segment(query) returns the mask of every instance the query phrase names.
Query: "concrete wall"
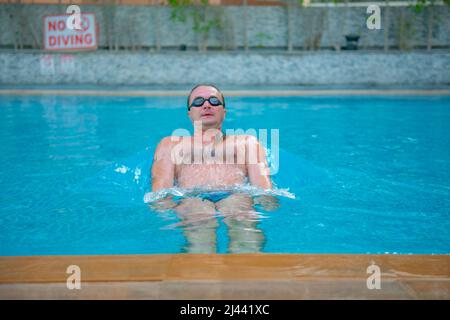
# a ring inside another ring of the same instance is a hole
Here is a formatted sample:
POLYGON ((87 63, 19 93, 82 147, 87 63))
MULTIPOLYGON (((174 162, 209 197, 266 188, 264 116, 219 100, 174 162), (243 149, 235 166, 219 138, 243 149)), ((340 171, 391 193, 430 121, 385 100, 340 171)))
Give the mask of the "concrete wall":
MULTIPOLYGON (((99 45, 105 47, 115 42, 122 47, 128 47, 133 44, 142 46, 142 50, 99 51, 68 54, 48 54, 39 50, 42 40, 42 16, 65 13, 66 5, 22 5, 2 4, 0 10, 0 48, 5 48, 0 53, 0 84, 75 84, 148 85, 189 84, 206 81, 221 84, 248 85, 285 85, 380 84, 450 84, 450 14, 448 5, 433 8, 433 46, 448 48, 430 52, 422 51, 369 51, 373 48, 382 48, 384 44, 384 19, 381 30, 367 30, 366 25, 366 8, 294 8, 291 12, 291 39, 294 49, 292 55, 286 52, 288 41, 288 10, 284 7, 249 7, 247 17, 248 43, 251 48, 249 54, 237 49, 244 47, 244 13, 242 7, 231 6, 210 8, 209 17, 222 21, 220 28, 213 28, 208 36, 209 53, 197 53, 199 37, 192 29, 192 21, 178 22, 171 19, 172 8, 151 6, 122 6, 112 7, 89 5, 81 5, 82 12, 96 12, 100 30, 99 45), (358 51, 332 51, 345 45, 344 34, 359 33, 361 37, 358 51), (34 46, 35 50, 12 50, 13 43, 20 40, 30 48, 34 46), (322 51, 305 51, 309 44, 314 43, 322 51), (111 29, 114 41, 108 41, 106 29, 111 29), (177 49, 181 45, 186 45, 188 49, 185 53, 177 49), (155 50, 158 43, 163 51, 155 50), (200 65, 201 72, 195 71, 200 65)), ((426 45, 428 9, 417 15, 409 8, 390 8, 389 43, 392 48, 399 47, 399 28, 403 25, 408 30, 403 33, 403 39, 409 47, 426 45)), ((382 8, 382 18, 387 12, 382 8)))
MULTIPOLYGON (((121 6, 113 7, 90 5, 80 5, 83 12, 95 12, 99 23, 100 33, 100 46, 108 46, 108 39, 106 30, 110 29, 119 46, 129 46, 133 43, 152 48, 159 44, 163 47, 177 47, 184 45, 194 48, 198 45, 199 37, 192 29, 192 18, 184 22, 176 22, 170 18, 173 9, 169 7, 143 6, 121 6)), ((357 33, 361 35, 360 44, 361 48, 382 48, 384 44, 384 19, 381 30, 368 30, 366 26, 367 13, 365 7, 357 8, 305 8, 295 7, 291 12, 292 30, 291 40, 294 48, 304 49, 306 45, 314 40, 320 48, 331 48, 345 45, 344 34, 357 33)), ((65 13, 67 5, 24 5, 0 4, 0 48, 10 47, 20 36, 25 44, 40 47, 42 40, 42 15, 65 13)), ((248 42, 250 47, 260 47, 286 49, 288 42, 288 12, 286 7, 270 7, 257 6, 248 8, 247 20, 248 42)), ((208 16, 212 19, 221 21, 221 27, 212 29, 208 35, 208 45, 212 47, 239 48, 244 46, 244 12, 242 7, 231 6, 209 8, 208 16)), ((393 47, 398 47, 400 39, 400 27, 404 27, 403 38, 408 46, 426 46, 428 9, 417 15, 410 8, 389 8, 389 44, 393 47)), ((440 47, 450 47, 450 15, 449 6, 438 6, 433 9, 433 45, 440 47)), ((382 18, 387 11, 382 7, 382 18)))
POLYGON ((360 51, 320 52, 297 54, 222 53, 173 52, 166 53, 124 52, 112 53, 105 51, 93 53, 60 54, 0 52, 0 84, 93 84, 116 85, 150 85, 191 84, 203 82, 211 82, 220 85, 309 85, 364 84, 397 85, 450 84, 450 51, 432 52, 389 53, 360 51))

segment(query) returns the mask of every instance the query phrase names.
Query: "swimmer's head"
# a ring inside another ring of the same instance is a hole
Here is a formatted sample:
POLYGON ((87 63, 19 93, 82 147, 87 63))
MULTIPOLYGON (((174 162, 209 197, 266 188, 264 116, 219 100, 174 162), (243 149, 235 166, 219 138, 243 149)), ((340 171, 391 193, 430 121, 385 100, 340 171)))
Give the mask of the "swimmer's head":
POLYGON ((193 123, 196 121, 201 121, 202 125, 206 127, 220 128, 226 114, 224 97, 218 88, 213 85, 200 84, 194 87, 191 91, 187 99, 188 111, 188 115, 193 123))

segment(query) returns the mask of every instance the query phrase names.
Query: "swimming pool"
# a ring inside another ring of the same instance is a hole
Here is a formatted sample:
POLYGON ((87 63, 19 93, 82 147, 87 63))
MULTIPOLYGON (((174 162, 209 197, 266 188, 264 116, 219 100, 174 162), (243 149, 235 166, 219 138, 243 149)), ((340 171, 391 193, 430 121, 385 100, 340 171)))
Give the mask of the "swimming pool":
MULTIPOLYGON (((228 97, 225 128, 279 129, 280 149, 279 171, 273 178, 278 187, 296 195, 295 199, 279 196, 280 208, 268 213, 260 208, 251 225, 258 240, 239 239, 245 248, 245 241, 260 241, 256 246, 261 252, 276 253, 384 253, 415 254, 450 253, 450 96, 342 96, 338 97, 228 97)), ((143 202, 142 195, 148 185, 148 168, 154 148, 159 140, 177 128, 191 128, 185 109, 185 97, 166 97, 16 96, 2 95, 0 99, 1 191, 0 226, 0 255, 144 254, 190 252, 185 230, 208 227, 216 236, 213 250, 219 253, 230 252, 230 238, 249 226, 238 226, 232 232, 219 216, 215 226, 180 226, 178 216, 172 212, 156 213, 143 202)))

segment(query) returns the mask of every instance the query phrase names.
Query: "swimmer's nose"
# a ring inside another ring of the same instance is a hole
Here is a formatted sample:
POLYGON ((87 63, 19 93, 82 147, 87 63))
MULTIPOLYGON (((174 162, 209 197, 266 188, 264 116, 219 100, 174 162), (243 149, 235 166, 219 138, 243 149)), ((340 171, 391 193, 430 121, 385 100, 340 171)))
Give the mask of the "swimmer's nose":
POLYGON ((203 105, 203 108, 206 109, 206 108, 210 109, 212 107, 209 102, 210 101, 205 101, 203 105))

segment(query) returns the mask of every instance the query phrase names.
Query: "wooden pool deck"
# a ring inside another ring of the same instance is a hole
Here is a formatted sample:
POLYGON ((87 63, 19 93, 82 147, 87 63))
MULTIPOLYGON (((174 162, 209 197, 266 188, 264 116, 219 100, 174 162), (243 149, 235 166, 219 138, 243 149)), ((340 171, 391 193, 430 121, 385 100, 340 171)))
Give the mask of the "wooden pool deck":
POLYGON ((450 255, 363 255, 341 254, 169 254, 165 255, 105 255, 0 257, 0 299, 214 299, 404 299, 449 299, 450 280, 449 275, 450 255), (69 265, 78 265, 81 270, 81 289, 68 290, 65 284, 69 275, 66 271, 69 265), (381 270, 381 289, 368 289, 366 283, 368 276, 367 267, 375 263, 381 270))

